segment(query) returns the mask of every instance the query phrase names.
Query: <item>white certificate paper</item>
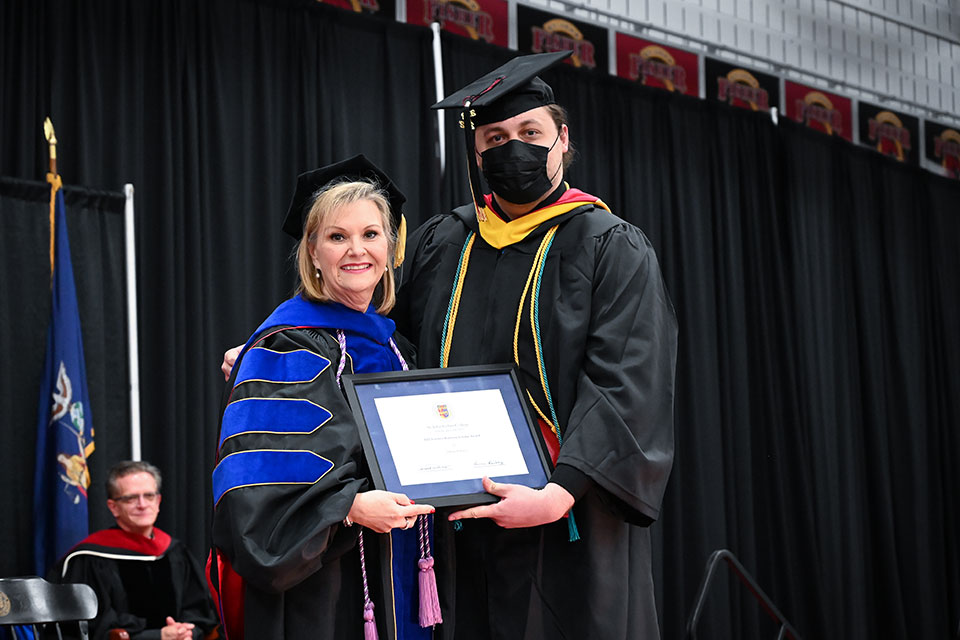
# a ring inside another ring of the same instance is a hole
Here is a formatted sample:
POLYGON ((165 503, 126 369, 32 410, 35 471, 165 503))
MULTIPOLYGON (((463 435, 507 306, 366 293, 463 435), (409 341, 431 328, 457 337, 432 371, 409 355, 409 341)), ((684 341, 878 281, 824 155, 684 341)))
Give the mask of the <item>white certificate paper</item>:
POLYGON ((476 479, 485 476, 506 476, 527 474, 528 470, 500 391, 492 389, 470 391, 376 398, 375 403, 396 468, 400 483, 405 486, 420 484, 476 479))

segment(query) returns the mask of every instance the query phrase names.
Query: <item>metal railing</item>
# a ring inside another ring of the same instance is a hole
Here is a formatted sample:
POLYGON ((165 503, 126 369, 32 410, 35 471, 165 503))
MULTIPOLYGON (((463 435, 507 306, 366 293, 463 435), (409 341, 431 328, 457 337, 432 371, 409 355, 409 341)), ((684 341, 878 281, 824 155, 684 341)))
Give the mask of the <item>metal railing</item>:
POLYGON ((712 552, 707 562, 703 579, 698 592, 696 600, 687 625, 687 639, 696 640, 696 627, 701 616, 710 584, 722 560, 734 573, 747 588, 767 614, 780 625, 777 640, 788 638, 796 640, 801 640, 799 634, 748 572, 731 552, 725 548, 712 552))

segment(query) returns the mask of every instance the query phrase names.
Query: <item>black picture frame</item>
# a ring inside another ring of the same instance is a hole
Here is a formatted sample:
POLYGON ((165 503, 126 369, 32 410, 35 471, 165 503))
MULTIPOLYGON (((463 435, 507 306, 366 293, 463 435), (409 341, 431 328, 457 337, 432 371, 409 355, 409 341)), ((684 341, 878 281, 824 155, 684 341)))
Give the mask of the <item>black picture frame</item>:
MULTIPOLYGON (((400 396, 422 396, 441 393, 453 394, 461 392, 499 390, 528 473, 490 477, 496 481, 520 484, 538 489, 543 487, 549 479, 552 469, 539 426, 531 418, 513 365, 477 365, 471 366, 346 375, 342 378, 344 391, 355 416, 361 441, 375 488, 405 494, 416 502, 441 507, 454 507, 493 503, 499 499, 483 491, 481 477, 451 481, 403 485, 375 403, 377 398, 394 398, 400 396)), ((438 414, 444 405, 437 405, 438 414)))

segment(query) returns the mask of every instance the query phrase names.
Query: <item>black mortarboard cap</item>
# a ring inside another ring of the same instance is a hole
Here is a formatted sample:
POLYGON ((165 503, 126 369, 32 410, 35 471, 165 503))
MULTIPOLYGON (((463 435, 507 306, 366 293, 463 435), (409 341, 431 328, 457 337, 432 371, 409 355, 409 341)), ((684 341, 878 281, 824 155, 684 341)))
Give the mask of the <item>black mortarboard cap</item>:
POLYGON ((556 103, 551 87, 541 80, 537 75, 573 54, 571 50, 556 52, 518 56, 450 95, 442 101, 432 106, 433 109, 463 108, 468 101, 475 114, 472 118, 474 124, 478 126, 503 120, 537 107, 556 103))
POLYGON ((300 174, 298 178, 295 192, 282 227, 285 232, 296 239, 301 239, 305 222, 316 193, 332 183, 356 180, 365 180, 373 183, 387 194, 394 224, 399 234, 403 228, 402 206, 406 200, 404 195, 387 175, 361 153, 348 159, 300 174))

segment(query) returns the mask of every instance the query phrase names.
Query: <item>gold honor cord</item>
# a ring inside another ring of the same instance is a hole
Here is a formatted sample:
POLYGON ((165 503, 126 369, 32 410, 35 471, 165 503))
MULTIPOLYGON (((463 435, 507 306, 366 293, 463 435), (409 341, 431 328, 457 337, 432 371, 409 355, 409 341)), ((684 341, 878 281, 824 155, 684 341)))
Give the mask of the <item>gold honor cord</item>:
MULTIPOLYGON (((530 293, 530 318, 533 335, 535 351, 537 355, 538 369, 541 385, 546 398, 548 395, 540 351, 536 346, 539 342, 534 313, 536 296, 535 292, 538 288, 539 282, 535 283, 531 292, 531 285, 534 281, 535 275, 539 274, 542 265, 546 258, 547 248, 552 242, 557 230, 555 225, 545 235, 536 253, 519 302, 513 342, 514 358, 515 363, 519 369, 519 331, 524 305, 528 292, 530 293)), ((553 432, 558 435, 558 428, 552 420, 548 418, 535 402, 531 394, 527 391, 528 396, 533 407, 540 416, 550 427, 553 432)))
POLYGON ((457 275, 447 312, 442 341, 440 367, 445 369, 448 365, 453 333, 468 264, 476 234, 471 232, 463 248, 458 266, 457 275))

